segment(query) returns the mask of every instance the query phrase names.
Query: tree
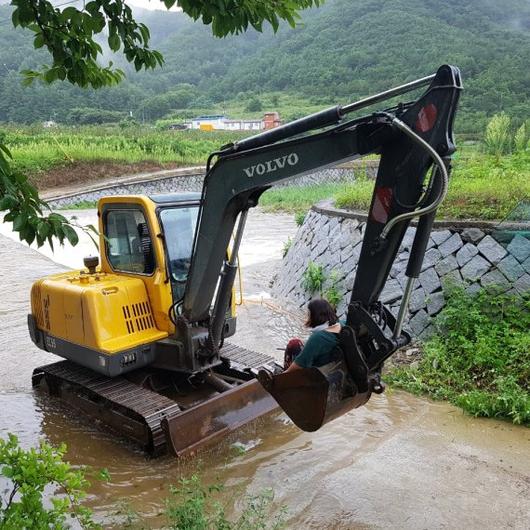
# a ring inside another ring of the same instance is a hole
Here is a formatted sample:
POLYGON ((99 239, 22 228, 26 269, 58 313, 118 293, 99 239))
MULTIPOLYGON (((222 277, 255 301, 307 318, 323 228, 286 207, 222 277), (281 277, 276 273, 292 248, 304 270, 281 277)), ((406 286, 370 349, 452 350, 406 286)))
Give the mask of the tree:
MULTIPOLYGON (((106 66, 97 61, 103 56, 103 49, 96 39, 102 34, 107 35, 107 42, 113 52, 122 54, 128 62, 132 63, 137 71, 153 69, 164 64, 161 53, 149 47, 150 33, 146 25, 135 20, 132 10, 125 0, 92 0, 80 7, 75 7, 68 2, 54 6, 49 0, 12 0, 13 9, 12 20, 15 27, 27 28, 34 33, 33 45, 36 49, 43 48, 49 52, 52 63, 37 70, 24 71, 26 83, 30 83, 36 79, 49 83, 60 80, 82 87, 98 88, 118 84, 124 77, 124 73, 110 63, 106 66)), ((282 19, 295 27, 301 9, 320 5, 324 0, 161 0, 168 9, 177 5, 194 20, 200 20, 211 27, 213 34, 219 37, 242 32, 251 27, 261 32, 264 23, 269 23, 276 32, 282 19)), ((0 211, 8 211, 3 220, 11 221, 20 238, 31 244, 34 240, 40 246, 47 240, 51 245, 54 237, 61 242, 66 238, 73 244, 77 244, 77 235, 64 217, 55 213, 44 215, 46 205, 24 175, 12 171, 9 164, 11 154, 6 146, 0 142, 0 211)))
POLYGON ((263 109, 262 104, 259 98, 255 97, 252 97, 248 102, 246 106, 246 110, 250 112, 258 112, 262 110, 263 109))

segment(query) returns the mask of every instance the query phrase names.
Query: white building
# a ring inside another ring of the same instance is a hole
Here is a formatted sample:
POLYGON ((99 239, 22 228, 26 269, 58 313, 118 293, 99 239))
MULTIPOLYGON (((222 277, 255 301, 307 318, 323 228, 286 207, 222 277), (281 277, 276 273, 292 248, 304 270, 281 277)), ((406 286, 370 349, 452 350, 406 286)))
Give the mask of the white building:
POLYGON ((225 121, 228 119, 223 115, 210 115, 208 116, 200 116, 192 119, 190 129, 213 130, 225 130, 225 121))
POLYGON ((259 131, 264 129, 264 123, 263 119, 243 120, 232 120, 223 115, 213 115, 209 116, 200 116, 193 119, 188 125, 189 129, 212 130, 243 131, 259 131))
POLYGON ((225 120, 225 130, 235 131, 248 130, 258 130, 258 131, 263 129, 263 120, 260 119, 256 120, 225 120))

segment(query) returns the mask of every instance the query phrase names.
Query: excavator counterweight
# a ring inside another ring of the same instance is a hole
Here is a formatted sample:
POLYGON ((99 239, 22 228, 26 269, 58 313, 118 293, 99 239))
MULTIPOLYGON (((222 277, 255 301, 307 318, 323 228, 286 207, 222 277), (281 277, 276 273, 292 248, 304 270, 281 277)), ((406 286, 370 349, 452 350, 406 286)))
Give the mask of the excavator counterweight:
POLYGON ((38 280, 32 288, 32 310, 27 322, 35 345, 68 360, 35 369, 33 381, 154 454, 169 450, 178 456, 188 454, 280 406, 300 428, 311 431, 354 408, 364 405, 373 393, 382 393, 381 370, 386 359, 411 340, 403 325, 410 293, 421 267, 436 210, 447 192, 451 156, 455 149, 452 128, 462 84, 459 69, 445 64, 434 74, 351 104, 334 107, 221 148, 209 157, 202 194, 172 194, 148 197, 140 195, 101 198, 98 203, 101 258, 85 260, 86 270, 63 273, 38 280), (238 268, 238 253, 248 213, 266 190, 281 182, 374 152, 381 157, 346 319, 339 336, 339 356, 327 365, 286 372, 271 358, 224 342, 236 331, 234 282, 238 268), (378 300, 406 230, 413 218, 419 219, 406 273, 408 281, 399 313, 395 316, 378 300), (426 86, 419 98, 349 120, 348 114, 426 86))

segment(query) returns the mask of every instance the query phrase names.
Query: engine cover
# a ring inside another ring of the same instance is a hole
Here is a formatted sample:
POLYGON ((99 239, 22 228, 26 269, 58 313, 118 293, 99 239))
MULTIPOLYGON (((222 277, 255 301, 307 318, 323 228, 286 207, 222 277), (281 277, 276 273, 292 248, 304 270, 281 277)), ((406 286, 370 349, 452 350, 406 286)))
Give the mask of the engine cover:
POLYGON ((31 292, 31 314, 28 321, 32 339, 39 347, 105 374, 111 376, 144 366, 154 360, 154 343, 168 336, 167 332, 157 329, 145 286, 142 280, 121 275, 103 273, 87 274, 78 270, 49 276, 34 282, 31 292))

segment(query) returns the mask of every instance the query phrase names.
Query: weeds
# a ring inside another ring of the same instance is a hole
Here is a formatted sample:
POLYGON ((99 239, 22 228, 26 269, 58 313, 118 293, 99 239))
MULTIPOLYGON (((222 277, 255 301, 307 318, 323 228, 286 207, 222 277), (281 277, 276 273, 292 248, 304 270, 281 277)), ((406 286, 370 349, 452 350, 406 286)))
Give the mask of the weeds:
POLYGON ((333 270, 330 275, 329 280, 329 285, 324 292, 324 297, 332 306, 336 310, 338 305, 342 299, 342 296, 338 289, 340 279, 338 271, 333 270))
POLYGON ((312 294, 317 293, 321 296, 322 294, 322 290, 325 279, 325 275, 324 273, 323 266, 310 261, 308 264, 306 269, 303 274, 302 279, 302 285, 305 290, 312 294))
POLYGON ((338 183, 322 183, 306 186, 287 186, 279 188, 272 188, 264 193, 260 199, 260 205, 266 210, 272 212, 286 212, 296 214, 295 221, 300 222, 312 205, 324 199, 331 198, 345 185, 338 183))
POLYGON ((291 247, 293 242, 291 237, 288 237, 287 241, 284 244, 282 250, 282 257, 285 258, 291 247))
POLYGON ((302 226, 305 220, 305 213, 303 212, 297 212, 295 215, 295 223, 296 223, 298 227, 302 226))
POLYGON ((80 210, 93 209, 97 208, 97 201, 83 200, 82 200, 72 204, 66 205, 58 209, 65 210, 80 210))
POLYGON ((248 495, 244 497, 242 512, 235 521, 228 520, 225 513, 225 507, 219 498, 224 489, 222 485, 205 486, 198 475, 192 475, 189 479, 184 478, 180 480, 178 485, 170 488, 171 497, 167 501, 165 513, 169 529, 180 530, 278 530, 284 526, 284 522, 286 510, 282 507, 276 515, 271 513, 274 496, 271 490, 267 490, 256 496, 248 495))
POLYGON ((435 321, 437 334, 424 345, 424 354, 417 369, 396 368, 386 378, 398 386, 415 393, 425 393, 437 399, 448 399, 472 415, 479 416, 506 418, 517 424, 530 424, 530 295, 519 297, 502 294, 493 294, 484 290, 471 297, 464 289, 452 288, 446 306, 435 321))
MULTIPOLYGON (((438 210, 438 218, 461 219, 502 220, 513 210, 522 199, 530 196, 530 150, 526 149, 520 152, 498 158, 479 152, 475 149, 463 149, 458 152, 455 160, 447 197, 438 210)), ((366 211, 370 205, 373 189, 373 181, 362 179, 344 187, 333 194, 337 207, 366 211)))

